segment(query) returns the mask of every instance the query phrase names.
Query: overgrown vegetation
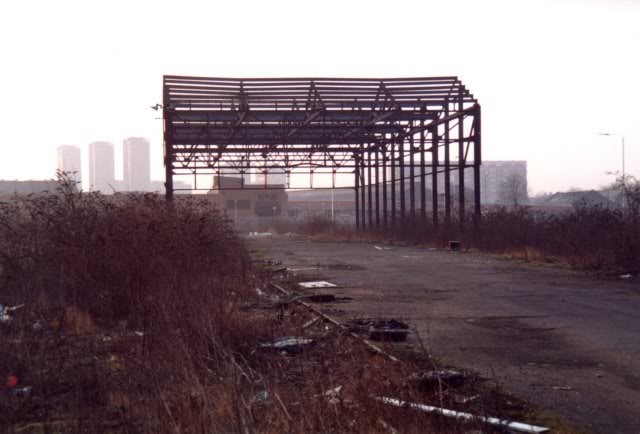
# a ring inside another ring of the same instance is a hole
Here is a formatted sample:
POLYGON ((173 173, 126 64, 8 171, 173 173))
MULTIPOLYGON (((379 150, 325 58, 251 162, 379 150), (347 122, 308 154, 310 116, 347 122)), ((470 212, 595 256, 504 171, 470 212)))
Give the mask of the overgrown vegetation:
MULTIPOLYGON (((469 427, 406 409, 386 406, 370 396, 383 395, 498 416, 522 415, 527 407, 508 405, 502 395, 490 389, 471 404, 460 405, 444 385, 424 393, 408 382, 410 371, 433 368, 433 361, 420 352, 405 362, 394 362, 370 353, 352 338, 325 327, 321 320, 312 327, 302 327, 309 317, 304 309, 283 303, 279 309, 242 309, 255 295, 254 287, 264 286, 265 275, 251 267, 249 254, 226 218, 212 205, 178 197, 171 206, 155 194, 106 196, 75 191, 69 178, 62 176, 59 192, 17 198, 0 208, 0 304, 22 305, 14 319, 0 323, 0 376, 7 385, 0 387, 0 430, 20 432, 185 432, 384 431, 393 426, 404 431, 462 432, 469 427), (259 344, 292 334, 314 339, 315 345, 302 353, 293 355, 266 350, 259 344), (341 385, 340 392, 327 395, 327 391, 341 385)), ((471 382, 469 394, 478 387, 471 382)))
MULTIPOLYGON (((469 221, 465 232, 460 232, 456 209, 453 213, 450 225, 442 223, 435 229, 429 215, 425 218, 409 215, 403 222, 399 219, 395 230, 374 232, 374 236, 412 243, 427 243, 445 247, 449 240, 461 240, 464 247, 477 249, 484 252, 503 254, 532 261, 556 261, 570 264, 575 267, 615 272, 640 274, 640 182, 628 176, 617 181, 617 186, 623 193, 624 206, 619 208, 608 208, 576 203, 572 209, 560 212, 538 211, 525 206, 507 207, 496 206, 484 209, 481 219, 475 228, 471 220, 472 210, 468 210, 469 221)), ((352 229, 318 218, 300 226, 303 232, 317 235, 322 234, 334 238, 357 238, 352 229)), ((365 238, 372 235, 363 232, 365 238)), ((439 221, 445 221, 442 214, 439 221)))

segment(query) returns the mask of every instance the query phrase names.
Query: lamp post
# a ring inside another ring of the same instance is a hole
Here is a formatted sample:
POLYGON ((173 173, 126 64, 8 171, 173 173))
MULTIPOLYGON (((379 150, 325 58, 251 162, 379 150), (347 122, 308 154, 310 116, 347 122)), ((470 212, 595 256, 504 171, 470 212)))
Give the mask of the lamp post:
POLYGON ((622 178, 624 184, 625 178, 625 139, 624 135, 617 134, 613 133, 607 133, 598 133, 598 135, 605 136, 616 136, 621 138, 622 152, 622 178))

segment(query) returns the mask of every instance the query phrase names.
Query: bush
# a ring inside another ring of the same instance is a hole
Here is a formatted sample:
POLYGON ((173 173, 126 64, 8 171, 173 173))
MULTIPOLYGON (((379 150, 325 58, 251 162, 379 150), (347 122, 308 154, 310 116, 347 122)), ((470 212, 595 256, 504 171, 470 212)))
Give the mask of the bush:
POLYGON ((160 296, 162 288, 180 291, 183 303, 192 301, 190 291, 199 291, 199 287, 208 286, 211 292, 231 291, 233 281, 242 278, 249 259, 241 241, 234 232, 230 222, 212 205, 192 199, 177 199, 173 205, 168 205, 163 197, 152 193, 105 196, 98 193, 76 192, 70 179, 62 176, 56 193, 15 197, 11 203, 0 208, 0 269, 4 293, 15 302, 44 300, 53 305, 72 304, 106 317, 122 318, 145 311, 145 301, 160 296))

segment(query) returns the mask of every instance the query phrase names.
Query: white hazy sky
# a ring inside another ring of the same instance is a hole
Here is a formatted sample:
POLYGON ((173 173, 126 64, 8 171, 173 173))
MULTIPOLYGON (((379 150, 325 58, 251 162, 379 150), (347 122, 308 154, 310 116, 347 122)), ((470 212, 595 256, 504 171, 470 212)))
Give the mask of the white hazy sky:
POLYGON ((483 106, 483 158, 488 159, 523 159, 529 162, 529 183, 534 192, 563 190, 571 187, 594 188, 614 180, 607 172, 621 170, 620 138, 596 136, 599 131, 625 134, 627 173, 640 176, 640 0, 422 1, 220 1, 4 1, 0 5, 0 179, 52 178, 55 170, 57 145, 78 144, 86 161, 90 141, 107 140, 116 144, 116 172, 121 172, 120 150, 123 137, 133 135, 150 137, 152 149, 152 178, 163 178, 161 122, 149 106, 161 101, 162 74, 229 76, 413 76, 458 75, 483 106))

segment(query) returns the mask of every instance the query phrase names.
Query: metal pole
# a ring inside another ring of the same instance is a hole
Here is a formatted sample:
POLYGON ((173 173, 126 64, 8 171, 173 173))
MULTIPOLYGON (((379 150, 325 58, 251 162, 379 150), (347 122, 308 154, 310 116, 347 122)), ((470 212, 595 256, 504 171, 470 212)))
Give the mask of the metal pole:
POLYGON ((404 137, 399 144, 399 161, 400 183, 400 218, 401 224, 405 224, 406 216, 406 209, 405 186, 405 177, 404 154, 404 137))
MULTIPOLYGON (((464 145, 464 116, 460 115, 458 118, 458 174, 459 190, 458 194, 459 204, 459 220, 460 230, 464 231, 465 209, 464 170, 465 166, 464 145)), ((458 107, 458 111, 462 113, 463 107, 463 96, 461 92, 459 96, 458 107)))
POLYGON ((376 228, 379 229, 380 227, 380 206, 379 208, 380 202, 380 193, 379 189, 380 189, 379 155, 379 150, 380 149, 376 148, 375 153, 375 214, 376 228))
POLYGON ((354 156, 355 164, 355 168, 354 172, 355 178, 355 184, 354 188, 355 194, 355 209, 356 229, 358 232, 361 228, 360 227, 359 203, 359 160, 357 156, 354 156))
POLYGON ((476 230, 478 230, 481 216, 481 193, 480 176, 481 154, 481 108, 479 104, 476 104, 476 107, 474 121, 475 125, 474 132, 474 225, 476 230))
POLYGON ((395 148, 395 142, 392 142, 391 145, 391 220, 392 228, 395 229, 396 227, 396 213, 397 209, 396 198, 396 179, 395 148))
POLYGON ((365 229, 367 225, 366 226, 365 207, 365 192, 366 188, 365 183, 365 177, 364 172, 365 174, 364 163, 364 145, 361 145, 360 162, 360 177, 361 175, 360 184, 361 188, 360 189, 361 199, 360 203, 361 207, 361 216, 362 228, 365 229))
MULTIPOLYGON (((425 142, 425 133, 423 129, 420 133, 420 174, 421 194, 420 198, 421 206, 421 221, 423 228, 426 222, 426 182, 425 159, 425 154, 424 150, 425 142)), ((421 121, 421 126, 424 126, 424 121, 421 121)))
POLYGON ((432 166, 431 170, 432 172, 432 216, 434 230, 438 225, 438 181, 437 177, 439 156, 438 155, 438 127, 437 125, 431 129, 432 139, 432 166))
POLYGON ((386 144, 383 149, 382 162, 382 183, 383 189, 382 193, 383 197, 383 228, 386 230, 388 227, 388 215, 387 192, 387 187, 388 189, 387 180, 387 162, 388 156, 387 158, 386 144))
POLYGON ((368 166, 367 167, 368 189, 367 195, 368 199, 367 203, 368 207, 368 222, 370 230, 373 226, 373 218, 372 183, 372 157, 370 149, 367 153, 367 162, 368 166))
POLYGON ((410 215, 413 220, 413 224, 415 225, 415 177, 415 173, 414 144, 414 139, 412 134, 409 138, 409 162, 410 166, 409 170, 410 178, 410 185, 409 183, 410 190, 410 215))
MULTIPOLYGON (((450 176, 450 142, 449 121, 446 121, 444 125, 445 130, 444 141, 444 184, 445 206, 445 221, 447 225, 450 223, 451 211, 451 199, 450 176)), ((449 113, 449 103, 447 100, 445 107, 445 118, 448 119, 449 113)))

